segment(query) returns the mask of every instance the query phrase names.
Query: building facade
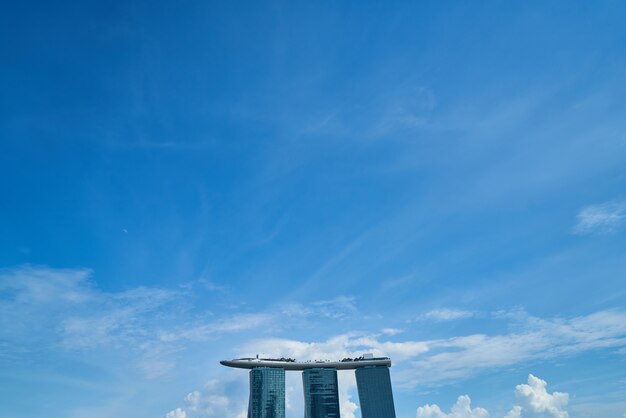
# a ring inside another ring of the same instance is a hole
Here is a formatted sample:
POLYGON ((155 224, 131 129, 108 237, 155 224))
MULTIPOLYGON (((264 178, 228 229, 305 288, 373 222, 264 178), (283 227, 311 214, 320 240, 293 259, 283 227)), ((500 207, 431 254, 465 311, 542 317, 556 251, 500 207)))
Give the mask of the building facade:
POLYGON ((250 370, 250 392, 248 412, 248 418, 285 418, 285 370, 281 368, 259 367, 250 370))
POLYGON ((312 368, 306 369, 302 372, 305 407, 305 411, 304 418, 340 418, 337 376, 337 370, 333 368, 312 368))
POLYGON ((298 371, 302 372, 305 405, 304 418, 340 418, 337 370, 354 370, 356 378, 362 418, 395 418, 395 411, 390 376, 391 359, 387 357, 375 357, 371 354, 364 354, 356 358, 346 358, 336 361, 321 360, 307 361, 299 361, 289 358, 269 358, 249 357, 219 361, 224 366, 250 370, 250 393, 248 409, 248 418, 285 418, 285 371, 298 371))
POLYGON ((384 366, 374 366, 370 367, 362 367, 356 368, 355 372, 362 418, 395 418, 395 411, 390 377, 389 368, 384 366))

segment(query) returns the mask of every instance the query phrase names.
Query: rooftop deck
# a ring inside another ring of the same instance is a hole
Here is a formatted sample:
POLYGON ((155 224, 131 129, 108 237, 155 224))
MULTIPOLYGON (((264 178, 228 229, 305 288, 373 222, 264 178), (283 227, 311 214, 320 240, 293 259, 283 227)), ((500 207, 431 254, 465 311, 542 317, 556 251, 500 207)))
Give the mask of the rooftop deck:
POLYGON ((333 368, 339 370, 343 370, 356 369, 361 367, 376 366, 382 366, 391 367, 391 358, 376 358, 354 359, 338 361, 310 361, 300 362, 290 359, 270 359, 248 358, 239 358, 241 359, 225 360, 219 361, 222 365, 235 368, 250 369, 261 367, 266 367, 281 368, 292 371, 300 371, 313 368, 333 368))

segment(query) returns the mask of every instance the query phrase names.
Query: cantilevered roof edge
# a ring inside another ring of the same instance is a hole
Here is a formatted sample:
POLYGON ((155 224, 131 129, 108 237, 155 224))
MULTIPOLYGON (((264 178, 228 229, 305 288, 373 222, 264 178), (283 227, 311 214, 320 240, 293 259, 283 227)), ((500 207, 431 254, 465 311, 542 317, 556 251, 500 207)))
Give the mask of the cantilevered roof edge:
POLYGON ((219 361, 222 365, 235 368, 250 369, 262 367, 279 368, 292 371, 300 371, 313 368, 331 368, 339 370, 349 370, 363 367, 382 366, 391 367, 391 359, 379 359, 338 362, 315 362, 317 361, 305 362, 272 361, 256 359, 235 359, 233 360, 225 360, 219 361))

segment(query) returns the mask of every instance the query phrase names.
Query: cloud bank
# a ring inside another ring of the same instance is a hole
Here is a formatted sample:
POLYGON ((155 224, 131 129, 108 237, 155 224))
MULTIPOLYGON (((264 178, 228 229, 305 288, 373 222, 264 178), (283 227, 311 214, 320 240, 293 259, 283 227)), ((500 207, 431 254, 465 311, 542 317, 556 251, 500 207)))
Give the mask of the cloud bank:
POLYGON ((471 398, 467 395, 460 395, 456 402, 452 407, 450 413, 444 413, 437 404, 431 405, 427 404, 417 408, 417 418, 488 418, 489 414, 487 410, 479 407, 471 409, 471 398))
POLYGON ((247 415, 247 383, 242 375, 233 377, 226 377, 219 380, 215 379, 209 380, 201 390, 196 390, 187 394, 184 399, 184 406, 176 408, 166 414, 164 418, 245 418, 247 415))
MULTIPOLYGON (((176 408, 166 414, 164 418, 185 418, 189 417, 200 418, 246 418, 247 393, 242 389, 245 385, 244 379, 239 379, 239 386, 236 391, 228 390, 234 381, 224 381, 210 380, 202 390, 189 393, 185 398, 185 406, 176 408), (234 398, 226 393, 239 393, 234 398)), ((527 384, 517 385, 515 391, 517 402, 503 418, 570 418, 567 409, 569 394, 560 392, 548 393, 547 382, 529 373, 527 384)), ((470 395, 461 395, 452 406, 449 412, 445 412, 436 404, 426 404, 417 408, 417 418, 489 418, 490 414, 487 409, 480 407, 472 407, 470 395)), ((355 412, 358 408, 357 404, 351 400, 349 392, 354 391, 355 387, 354 376, 350 373, 339 372, 339 376, 341 416, 345 418, 355 418, 355 412)), ((288 410, 297 411, 301 410, 301 391, 295 390, 291 382, 287 382, 286 401, 288 410)))
POLYGON ((613 348, 617 351, 626 347, 626 311, 609 310, 572 318, 541 319, 522 312, 499 313, 511 321, 514 331, 495 335, 475 334, 442 339, 414 341, 408 340, 396 341, 397 335, 381 333, 350 332, 332 337, 324 341, 305 341, 281 338, 266 338, 249 341, 238 348, 237 356, 249 356, 257 353, 264 356, 283 356, 301 359, 319 359, 323 360, 357 356, 365 352, 370 352, 377 356, 390 356, 394 362, 394 382, 407 388, 423 385, 437 385, 448 381, 464 379, 485 370, 506 367, 526 361, 572 355, 589 350, 613 348))
MULTIPOLYGON (((91 354, 101 360, 101 354, 117 353, 116 364, 120 369, 135 368, 147 379, 158 378, 172 372, 189 347, 239 333, 240 337, 227 350, 237 356, 263 355, 292 357, 300 359, 333 359, 357 356, 367 352, 392 357, 394 364, 392 376, 394 387, 408 389, 420 386, 436 386, 465 379, 486 370, 500 369, 533 360, 547 360, 600 349, 619 354, 626 351, 626 312, 622 310, 606 310, 570 318, 539 318, 518 310, 491 314, 507 326, 494 333, 474 333, 430 340, 410 339, 413 324, 404 322, 402 332, 395 328, 345 332, 323 340, 306 340, 281 338, 281 326, 306 325, 320 316, 340 321, 360 316, 355 298, 344 297, 291 307, 280 306, 261 311, 213 314, 204 310, 193 310, 195 302, 188 287, 170 288, 140 287, 114 292, 101 290, 91 279, 91 271, 86 269, 54 269, 46 267, 23 266, 19 268, 0 270, 0 356, 4 362, 18 361, 36 351, 44 355, 61 354, 70 361, 76 351, 91 354), (261 329, 263 338, 249 340, 241 333, 261 329)), ((565 395, 549 394, 541 380, 532 380, 519 387, 517 408, 510 409, 508 418, 534 413, 557 417, 567 403, 565 395), (543 398, 552 402, 542 410, 536 407, 543 398)), ((172 405, 171 414, 181 415, 218 413, 236 417, 240 412, 236 406, 248 402, 205 395, 206 390, 190 391, 183 405, 172 405)), ((342 377, 345 390, 340 396, 343 416, 350 418, 357 413, 355 386, 352 377, 342 377)), ((439 309, 437 316, 448 318, 459 317, 453 309, 439 309)), ((302 394, 294 390, 294 408, 302 394)), ((456 409, 464 410, 462 401, 456 409)))
MULTIPOLYGON (((551 394, 547 390, 547 382, 530 374, 528 377, 528 383, 517 385, 515 391, 516 396, 519 404, 512 407, 510 411, 506 414, 504 418, 570 418, 566 409, 569 399, 568 393, 555 392, 551 394)), ((431 405, 427 404, 417 408, 417 418, 487 418, 490 416, 487 410, 479 407, 471 408, 471 398, 467 395, 463 395, 459 397, 449 413, 444 413, 439 406, 435 404, 431 405)))
MULTIPOLYGON (((97 288, 90 278, 92 272, 83 269, 65 270, 26 266, 18 269, 0 271, 0 314, 0 357, 11 357, 27 350, 85 351, 116 350, 132 358, 133 363, 149 378, 161 376, 176 366, 177 353, 192 344, 206 342, 230 334, 262 329, 267 338, 248 340, 233 348, 236 355, 247 356, 257 354, 305 359, 333 359, 360 355, 365 352, 394 358, 394 383, 402 386, 435 385, 472 376, 484 370, 505 367, 530 360, 547 359, 598 349, 626 350, 626 311, 608 310, 571 318, 538 318, 521 311, 498 312, 496 316, 507 321, 509 330, 492 334, 476 333, 432 340, 413 340, 402 337, 412 331, 409 323, 403 333, 391 328, 382 331, 349 331, 319 342, 275 337, 280 334, 280 327, 290 323, 305 324, 323 314, 336 320, 358 314, 355 299, 346 297, 312 303, 307 306, 278 307, 264 311, 218 315, 203 311, 192 311, 194 302, 190 290, 184 287, 173 289, 140 287, 118 292, 107 292, 97 288), (284 310, 289 310, 293 316, 285 317, 284 310)), ((431 317, 450 318, 468 315, 451 309, 439 309, 431 317)))
MULTIPOLYGON (((25 266, 0 271, 0 358, 10 358, 35 350, 62 352, 95 352, 99 350, 116 351, 131 359, 132 364, 147 378, 156 378, 168 373, 176 366, 176 354, 192 344, 210 341, 225 335, 244 332, 252 329, 267 328, 278 324, 288 307, 280 307, 274 310, 240 313, 215 314, 204 309, 195 309, 194 298, 201 288, 211 293, 224 290, 215 286, 209 288, 201 281, 174 288, 138 287, 116 292, 107 292, 97 287, 91 279, 92 271, 88 269, 56 269, 43 266, 25 266)), ((355 313, 354 298, 339 297, 334 299, 314 302, 308 307, 298 305, 297 313, 298 319, 322 315, 337 320, 355 313)))

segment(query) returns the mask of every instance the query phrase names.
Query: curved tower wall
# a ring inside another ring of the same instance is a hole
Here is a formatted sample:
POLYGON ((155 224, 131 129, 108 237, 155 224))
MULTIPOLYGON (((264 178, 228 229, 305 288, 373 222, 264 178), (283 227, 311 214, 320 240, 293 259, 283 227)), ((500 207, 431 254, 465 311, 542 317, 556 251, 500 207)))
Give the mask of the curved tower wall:
POLYGON ((305 418, 340 418, 337 376, 337 369, 325 368, 313 368, 311 369, 306 369, 302 372, 305 406, 305 418))
POLYGON ((248 414, 248 418, 285 418, 285 370, 281 368, 258 367, 250 370, 250 392, 248 414))
POLYGON ((391 385, 389 368, 384 366, 375 366, 373 367, 367 367, 357 368, 355 372, 362 418, 396 418, 391 385))

